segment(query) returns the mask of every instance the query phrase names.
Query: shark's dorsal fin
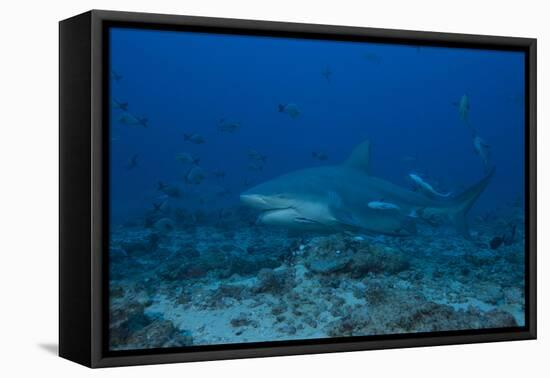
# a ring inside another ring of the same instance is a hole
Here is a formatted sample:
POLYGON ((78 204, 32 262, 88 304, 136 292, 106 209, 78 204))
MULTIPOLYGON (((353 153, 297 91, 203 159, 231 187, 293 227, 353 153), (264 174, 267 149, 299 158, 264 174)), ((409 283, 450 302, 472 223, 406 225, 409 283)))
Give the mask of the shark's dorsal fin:
POLYGON ((344 164, 350 166, 354 168, 362 171, 367 174, 371 173, 370 172, 370 162, 371 148, 369 139, 362 142, 362 143, 355 147, 351 154, 345 162, 344 164))

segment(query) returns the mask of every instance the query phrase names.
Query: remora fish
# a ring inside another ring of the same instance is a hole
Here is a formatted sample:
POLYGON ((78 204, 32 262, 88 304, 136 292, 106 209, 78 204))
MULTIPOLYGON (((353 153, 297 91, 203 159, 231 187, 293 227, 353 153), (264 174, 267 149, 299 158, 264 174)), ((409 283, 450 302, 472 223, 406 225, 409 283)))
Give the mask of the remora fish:
POLYGON ((475 151, 479 155, 483 162, 486 173, 487 172, 490 166, 490 147, 482 138, 477 135, 475 135, 473 139, 473 143, 475 151))
POLYGON ((437 192, 430 184, 426 182, 418 175, 414 173, 410 173, 409 176, 412 180, 423 192, 429 196, 443 197, 443 198, 451 196, 451 192, 444 194, 437 192))
POLYGON ((470 106, 469 98, 465 93, 460 99, 459 101, 454 103, 458 108, 458 111, 461 119, 466 123, 468 123, 470 106))
POLYGON ((422 214, 422 216, 445 218, 452 222, 459 233, 468 239, 469 235, 466 219, 466 214, 489 183, 494 173, 494 169, 483 179, 455 198, 429 198, 421 194, 403 188, 369 174, 370 142, 365 141, 354 149, 349 158, 341 165, 317 167, 292 172, 263 183, 248 190, 241 194, 240 199, 244 204, 262 211, 258 220, 267 225, 278 226, 299 231, 309 231, 329 233, 346 231, 357 232, 365 231, 374 233, 394 235, 410 235, 416 232, 416 220, 408 214, 422 214), (380 211, 369 208, 368 203, 381 198, 399 207, 400 211, 380 211))
POLYGON ((368 203, 368 207, 375 210, 385 210, 396 211, 400 210, 400 207, 395 204, 387 202, 381 200, 379 201, 372 201, 368 203))

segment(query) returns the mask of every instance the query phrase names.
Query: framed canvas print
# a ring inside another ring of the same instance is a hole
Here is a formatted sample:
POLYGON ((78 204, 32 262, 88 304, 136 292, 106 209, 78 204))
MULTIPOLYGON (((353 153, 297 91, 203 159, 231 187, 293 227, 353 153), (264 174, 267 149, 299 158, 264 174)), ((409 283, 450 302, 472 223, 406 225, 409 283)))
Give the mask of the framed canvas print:
POLYGON ((92 11, 60 22, 60 356, 95 367, 528 339, 536 338, 535 243, 536 196, 535 189, 536 41, 532 39, 100 11, 92 11))

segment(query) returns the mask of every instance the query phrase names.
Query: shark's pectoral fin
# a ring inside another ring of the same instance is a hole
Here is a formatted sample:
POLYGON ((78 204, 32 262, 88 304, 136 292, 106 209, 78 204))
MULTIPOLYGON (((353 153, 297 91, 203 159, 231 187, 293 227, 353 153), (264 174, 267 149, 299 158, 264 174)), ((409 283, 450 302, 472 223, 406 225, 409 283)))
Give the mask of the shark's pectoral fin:
POLYGON ((334 221, 341 226, 345 228, 349 228, 358 229, 365 228, 353 213, 347 209, 344 205, 342 198, 336 192, 330 191, 327 193, 328 201, 328 208, 332 216, 334 221))
POLYGON ((336 207, 333 207, 330 209, 335 221, 341 225, 347 228, 362 229, 366 228, 352 213, 347 211, 344 209, 336 207))

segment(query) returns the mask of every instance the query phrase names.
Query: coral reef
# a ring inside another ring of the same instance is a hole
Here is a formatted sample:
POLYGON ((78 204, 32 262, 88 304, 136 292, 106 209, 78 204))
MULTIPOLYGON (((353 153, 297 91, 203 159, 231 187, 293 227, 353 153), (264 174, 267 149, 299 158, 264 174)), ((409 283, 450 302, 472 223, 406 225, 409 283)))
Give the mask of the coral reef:
POLYGON ((426 226, 417 236, 409 238, 338 234, 322 236, 310 235, 294 237, 285 231, 250 225, 250 221, 238 208, 227 212, 227 219, 211 214, 198 214, 202 219, 200 226, 188 224, 187 213, 172 211, 171 215, 117 226, 111 234, 110 263, 110 344, 113 350, 125 349, 334 337, 508 327, 524 324, 524 289, 523 228, 511 226, 498 218, 477 220, 475 238, 467 240, 450 233, 445 229, 426 226), (504 235, 507 239, 494 249, 490 244, 495 235, 504 235))
POLYGON ((181 331, 169 320, 147 316, 144 311, 145 305, 138 302, 134 303, 126 303, 122 306, 111 311, 110 330, 110 344, 113 349, 138 349, 181 346, 192 345, 192 337, 190 332, 181 331))

